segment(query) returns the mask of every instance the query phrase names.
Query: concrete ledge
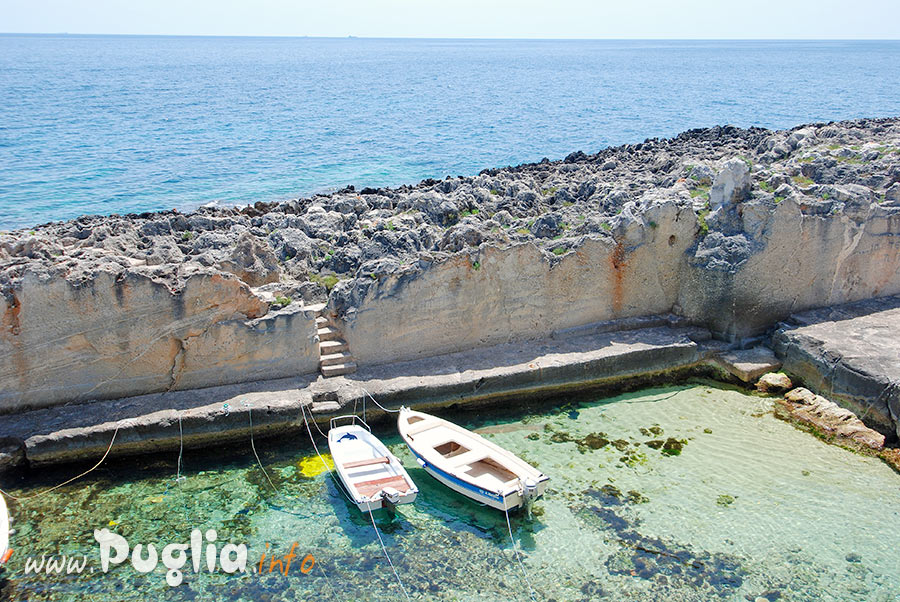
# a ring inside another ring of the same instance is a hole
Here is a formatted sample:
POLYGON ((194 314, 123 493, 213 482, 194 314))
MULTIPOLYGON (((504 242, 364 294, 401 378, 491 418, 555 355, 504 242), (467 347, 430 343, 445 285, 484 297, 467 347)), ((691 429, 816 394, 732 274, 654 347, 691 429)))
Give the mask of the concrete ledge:
POLYGON ((750 349, 729 351, 720 355, 718 361, 725 369, 744 383, 753 384, 764 374, 768 372, 774 372, 780 369, 782 364, 771 350, 765 347, 755 347, 750 349))
POLYGON ((583 389, 647 377, 679 373, 700 368, 713 352, 690 338, 704 340, 709 335, 694 328, 657 327, 626 331, 502 345, 413 361, 360 369, 354 375, 324 380, 315 376, 159 394, 38 410, 11 416, 0 416, 0 431, 24 443, 25 458, 33 466, 101 458, 118 426, 111 455, 116 456, 179 449, 179 415, 186 448, 245 440, 249 436, 251 413, 256 436, 299 433, 303 426, 301 406, 307 406, 321 423, 353 406, 369 391, 385 407, 407 404, 422 408, 466 402, 492 403, 524 396, 548 396, 563 390, 583 389))
POLYGON ((869 426, 892 437, 900 433, 900 320, 900 297, 888 297, 805 312, 792 316, 790 321, 779 328, 773 338, 775 352, 784 361, 784 369, 801 380, 811 390, 853 411, 869 426))

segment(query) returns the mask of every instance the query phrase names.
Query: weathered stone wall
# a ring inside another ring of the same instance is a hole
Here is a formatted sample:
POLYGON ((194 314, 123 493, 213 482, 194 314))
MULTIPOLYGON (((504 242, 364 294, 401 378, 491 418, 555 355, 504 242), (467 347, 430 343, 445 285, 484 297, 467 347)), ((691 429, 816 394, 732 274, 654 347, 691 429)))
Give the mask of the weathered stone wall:
POLYGON ((900 212, 871 203, 862 216, 806 214, 799 203, 789 198, 780 203, 772 213, 762 215, 757 238, 746 236, 750 253, 738 266, 721 268, 698 264, 696 254, 684 272, 679 294, 680 313, 707 326, 726 339, 736 339, 760 334, 796 311, 900 293, 900 212))
POLYGON ((802 309, 900 293, 900 216, 873 203, 858 220, 846 215, 808 215, 796 201, 788 198, 740 233, 749 254, 737 262, 705 262, 703 237, 690 205, 673 201, 655 201, 642 211, 631 206, 612 237, 587 239, 556 261, 529 243, 502 248, 482 247, 478 254, 458 255, 439 263, 417 265, 385 276, 367 286, 341 324, 357 362, 375 364, 427 356, 507 341, 542 337, 554 331, 611 319, 674 312, 713 329, 725 338, 734 339, 761 334, 792 313, 802 309))
POLYGON ((725 127, 689 131, 669 140, 656 140, 536 163, 392 189, 347 189, 313 198, 244 207, 206 207, 188 215, 174 211, 120 216, 93 216, 0 235, 0 411, 314 373, 319 355, 313 314, 302 305, 328 300, 328 313, 349 343, 352 359, 363 365, 424 357, 505 342, 537 339, 571 327, 586 331, 596 322, 671 312, 705 326, 729 342, 762 333, 789 315, 804 309, 900 293, 900 118, 808 125, 783 132, 725 127))
POLYGON ((529 242, 505 248, 483 247, 478 254, 454 256, 447 260, 388 275, 368 286, 361 303, 347 314, 341 325, 355 359, 360 363, 375 364, 422 357, 511 341, 543 337, 550 332, 610 319, 668 312, 677 299, 679 266, 686 260, 685 250, 692 244, 697 227, 691 208, 671 202, 658 203, 642 217, 656 226, 635 222, 618 243, 611 237, 586 238, 579 246, 559 258, 551 258, 529 242))
POLYGON ((243 283, 231 275, 211 271, 194 273, 177 293, 142 272, 107 265, 83 281, 72 281, 59 274, 36 271, 26 271, 16 287, 0 300, 4 328, 0 328, 0 411, 168 390, 192 388, 264 378, 275 378, 313 372, 317 369, 318 351, 315 339, 315 318, 310 311, 294 310, 266 314, 267 306, 243 283))

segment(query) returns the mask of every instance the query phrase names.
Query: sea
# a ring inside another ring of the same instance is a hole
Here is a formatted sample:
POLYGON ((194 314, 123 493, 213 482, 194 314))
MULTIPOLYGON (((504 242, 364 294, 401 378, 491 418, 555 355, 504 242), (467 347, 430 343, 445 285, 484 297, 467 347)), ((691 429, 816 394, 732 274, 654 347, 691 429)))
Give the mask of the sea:
POLYGON ((380 509, 370 518, 349 501, 333 475, 325 441, 314 429, 275 439, 247 439, 216 450, 183 449, 106 462, 97 471, 52 491, 47 490, 83 471, 80 466, 46 467, 23 478, 0 478, 0 486, 22 500, 10 500, 13 555, 0 577, 0 601, 110 602, 158 600, 236 602, 416 600, 482 602, 536 601, 585 602, 895 602, 900 588, 900 557, 893 532, 900 518, 900 479, 883 461, 831 445, 775 417, 773 400, 706 381, 693 381, 601 398, 561 396, 544 404, 519 400, 514 407, 444 409, 441 415, 516 453, 550 477, 547 490, 528 513, 522 510, 506 515, 455 493, 425 473, 397 434, 394 417, 370 420, 373 431, 404 464, 420 491, 415 503, 399 506, 393 516, 380 509), (246 547, 246 570, 229 568, 220 560, 227 545, 246 547), (115 535, 130 554, 110 553, 110 566, 103 566, 102 531, 115 535), (212 556, 204 544, 199 555, 189 545, 194 529, 206 542, 215 530, 212 556), (166 553, 169 545, 182 545, 185 552, 166 553))
POLYGON ((138 212, 175 208, 186 211, 208 203, 239 204, 297 198, 348 186, 392 186, 451 175, 473 175, 486 168, 561 158, 574 151, 596 152, 604 147, 674 135, 686 129, 726 124, 783 128, 811 122, 900 115, 900 41, 675 41, 619 40, 592 41, 21 35, 0 35, 0 229, 14 229, 83 215, 138 212))

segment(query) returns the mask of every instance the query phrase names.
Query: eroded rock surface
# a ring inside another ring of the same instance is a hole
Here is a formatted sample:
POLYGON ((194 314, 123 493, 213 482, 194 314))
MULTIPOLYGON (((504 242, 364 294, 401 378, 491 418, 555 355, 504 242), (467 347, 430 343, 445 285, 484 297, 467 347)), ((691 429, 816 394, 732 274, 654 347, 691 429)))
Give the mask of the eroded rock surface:
POLYGON ((314 370, 317 351, 314 322, 299 303, 326 300, 359 363, 385 363, 540 336, 594 322, 672 312, 704 325, 728 341, 756 335, 797 310, 900 293, 900 119, 875 119, 805 126, 782 132, 724 127, 689 131, 677 136, 536 163, 392 189, 348 189, 304 199, 246 207, 204 208, 188 216, 174 211, 122 216, 86 217, 0 235, 0 285, 4 323, 0 337, 0 410, 283 376, 314 370), (270 307, 266 299, 288 300, 270 307))
POLYGON ((784 362, 784 370, 800 377, 807 386, 852 410, 871 426, 886 434, 895 433, 900 435, 898 420, 900 416, 900 297, 889 297, 851 304, 808 311, 794 315, 774 336, 775 351, 784 362))
POLYGON ((884 447, 885 436, 869 428, 850 410, 842 408, 833 402, 802 387, 790 391, 784 395, 784 406, 788 411, 792 419, 811 426, 824 435, 860 445, 873 450, 880 450, 884 447))

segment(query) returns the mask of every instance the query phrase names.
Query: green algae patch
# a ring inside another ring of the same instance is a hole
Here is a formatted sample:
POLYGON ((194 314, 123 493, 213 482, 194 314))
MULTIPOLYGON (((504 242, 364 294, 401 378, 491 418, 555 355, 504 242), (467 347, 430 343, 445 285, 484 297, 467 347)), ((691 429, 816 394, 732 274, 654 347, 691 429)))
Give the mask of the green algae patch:
POLYGON ((591 433, 576 442, 579 451, 583 454, 588 452, 588 451, 600 449, 610 444, 610 442, 605 433, 591 433))
POLYGON ((731 506, 734 503, 736 499, 734 496, 726 494, 722 494, 717 497, 716 503, 720 506, 725 507, 731 506))
POLYGON ((680 455, 684 447, 687 443, 687 441, 683 439, 679 440, 671 437, 664 442, 660 451, 663 455, 670 456, 675 456, 680 455))

